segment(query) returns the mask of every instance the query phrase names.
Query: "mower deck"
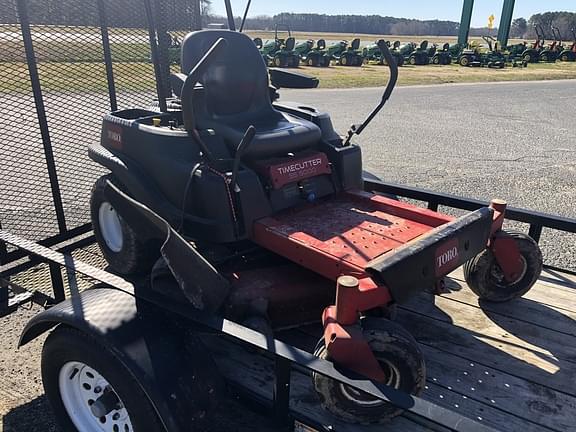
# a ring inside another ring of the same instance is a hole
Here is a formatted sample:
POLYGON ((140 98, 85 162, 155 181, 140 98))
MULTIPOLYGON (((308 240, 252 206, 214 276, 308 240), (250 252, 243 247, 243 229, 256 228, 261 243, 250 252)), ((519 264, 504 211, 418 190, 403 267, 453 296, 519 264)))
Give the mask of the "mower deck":
POLYGON ((342 274, 363 275, 367 264, 375 258, 420 236, 437 226, 452 221, 451 217, 402 203, 398 201, 364 192, 352 192, 329 200, 258 221, 255 228, 255 241, 266 248, 286 257, 299 264, 317 272, 330 279, 335 280, 342 274))

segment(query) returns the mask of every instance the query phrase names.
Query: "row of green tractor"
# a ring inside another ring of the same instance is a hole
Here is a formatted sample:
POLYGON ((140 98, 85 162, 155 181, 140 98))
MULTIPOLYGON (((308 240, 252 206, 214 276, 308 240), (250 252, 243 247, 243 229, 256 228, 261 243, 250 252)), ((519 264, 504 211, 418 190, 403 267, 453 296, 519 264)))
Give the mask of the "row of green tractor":
MULTIPOLYGON (((483 36, 485 46, 473 41, 465 46, 446 43, 441 45, 431 44, 426 40, 418 44, 411 42, 387 41, 391 53, 399 67, 405 64, 414 65, 448 65, 455 63, 467 67, 475 67, 504 68, 507 64, 525 67, 530 63, 564 61, 576 61, 576 33, 572 29, 573 41, 569 46, 563 44, 557 27, 552 27, 554 41, 546 46, 543 32, 541 26, 536 26, 537 39, 533 44, 522 43, 502 48, 493 36, 483 36)), ((366 63, 385 65, 386 62, 376 42, 360 48, 360 39, 356 38, 350 42, 343 40, 327 45, 324 39, 316 41, 308 40, 297 43, 288 27, 277 26, 274 39, 263 43, 262 38, 254 38, 255 42, 267 64, 272 67, 297 67, 301 64, 316 67, 327 67, 333 64, 359 67, 366 63), (287 35, 283 38, 280 31, 287 35)))

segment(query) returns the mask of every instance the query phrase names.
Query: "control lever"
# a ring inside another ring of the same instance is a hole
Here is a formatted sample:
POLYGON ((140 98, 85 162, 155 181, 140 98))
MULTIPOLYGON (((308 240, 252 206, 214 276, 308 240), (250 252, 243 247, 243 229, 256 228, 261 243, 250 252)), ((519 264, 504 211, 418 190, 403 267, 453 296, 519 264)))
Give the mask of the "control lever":
POLYGON ((253 141, 256 133, 256 130, 254 126, 249 126, 245 133, 236 150, 235 157, 234 157, 232 174, 231 183, 235 193, 239 193, 240 189, 236 182, 237 175, 242 157, 253 141))

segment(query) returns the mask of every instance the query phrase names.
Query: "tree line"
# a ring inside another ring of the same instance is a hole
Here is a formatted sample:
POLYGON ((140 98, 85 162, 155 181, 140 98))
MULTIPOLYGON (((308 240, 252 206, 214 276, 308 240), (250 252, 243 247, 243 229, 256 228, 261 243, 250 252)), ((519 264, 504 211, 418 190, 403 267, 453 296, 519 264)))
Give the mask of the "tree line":
MULTIPOLYGON (((360 15, 338 15, 295 13, 283 13, 272 16, 260 16, 247 18, 245 28, 251 30, 273 30, 277 23, 288 25, 293 31, 333 33, 347 33, 431 36, 454 36, 459 34, 459 22, 440 20, 422 20, 373 15, 366 16, 360 15)), ((535 38, 534 24, 540 24, 543 28, 547 39, 552 39, 551 25, 558 27, 564 40, 572 38, 571 29, 576 27, 576 13, 566 12, 548 12, 533 15, 528 19, 518 18, 513 21, 511 28, 510 36, 514 38, 535 38)), ((483 28, 470 28, 470 36, 478 36, 497 33, 497 29, 483 28)), ((225 17, 214 16, 207 13, 203 19, 205 23, 226 23, 225 17)), ((238 26, 241 18, 236 18, 238 26)))
MULTIPOLYGON (((283 13, 273 16, 260 16, 247 18, 246 28, 252 30, 273 30, 276 23, 288 24, 293 31, 333 33, 350 33, 431 36, 453 36, 458 34, 459 23, 445 20, 420 20, 374 15, 340 15, 293 13, 283 13)), ((97 0, 27 0, 30 23, 37 24, 78 26, 100 26, 97 0)), ((196 26, 200 19, 204 26, 210 23, 226 23, 226 17, 210 15, 210 0, 151 0, 156 19, 169 30, 188 30, 196 26)), ((543 27, 547 40, 551 38, 551 25, 558 27, 564 40, 572 40, 570 29, 576 28, 576 13, 566 12, 547 12, 533 15, 529 19, 518 18, 513 21, 511 29, 511 37, 531 39, 535 37, 534 25, 539 24, 543 27)), ((110 27, 146 28, 148 24, 143 0, 104 0, 107 22, 110 27)), ((18 22, 14 0, 0 0, 0 24, 9 24, 18 22)), ((472 28, 469 35, 478 36, 489 33, 488 28, 472 28)), ((236 18, 237 24, 240 25, 240 18, 236 18)), ((496 34, 496 29, 492 29, 491 34, 496 34)))

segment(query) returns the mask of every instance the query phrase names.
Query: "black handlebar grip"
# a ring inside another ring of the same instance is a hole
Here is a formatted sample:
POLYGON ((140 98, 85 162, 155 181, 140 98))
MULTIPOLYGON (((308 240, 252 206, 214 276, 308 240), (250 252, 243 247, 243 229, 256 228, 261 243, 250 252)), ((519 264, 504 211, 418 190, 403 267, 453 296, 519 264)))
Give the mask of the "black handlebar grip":
POLYGON ((394 87, 395 87, 398 76, 398 67, 397 63, 395 59, 392 55, 386 43, 383 39, 380 39, 377 44, 389 67, 390 72, 390 76, 382 99, 385 102, 390 96, 394 87))

